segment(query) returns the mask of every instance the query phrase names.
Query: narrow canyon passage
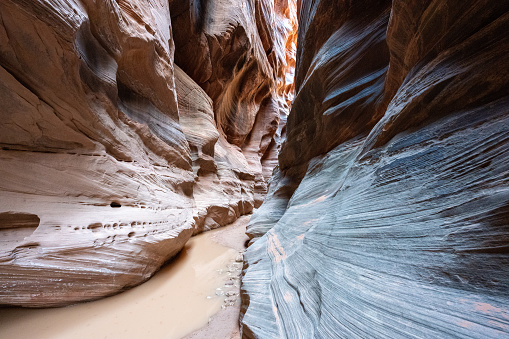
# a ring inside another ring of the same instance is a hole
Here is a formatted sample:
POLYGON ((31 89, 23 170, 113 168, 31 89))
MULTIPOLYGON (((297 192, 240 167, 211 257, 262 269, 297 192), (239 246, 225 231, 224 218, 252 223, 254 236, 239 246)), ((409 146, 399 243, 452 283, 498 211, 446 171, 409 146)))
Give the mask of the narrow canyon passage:
POLYGON ((60 339, 121 338, 128 339, 151 338, 179 339, 190 334, 194 338, 240 338, 238 323, 239 309, 240 271, 242 267, 242 254, 246 240, 245 228, 249 220, 249 216, 238 219, 233 225, 192 237, 180 254, 145 283, 121 294, 100 300, 62 308, 40 309, 24 309, 18 308, 0 309, 0 338, 19 339, 60 339), (208 325, 204 335, 190 333, 208 325))
POLYGON ((70 1, 37 0, 31 4, 8 0, 0 3, 0 155, 0 305, 31 307, 63 306, 116 294, 146 281, 167 261, 178 253, 192 236, 230 224, 260 206, 267 192, 268 181, 275 166, 292 95, 296 32, 296 1, 251 0, 241 6, 232 0, 192 2, 186 0, 70 1))
POLYGON ((509 338, 509 12, 509 1, 471 0, 366 0, 344 1, 316 0, 0 0, 0 307, 42 308, 0 310, 0 337, 92 337, 108 332, 113 338, 174 336, 189 339, 241 339, 432 338, 509 338), (234 276, 238 272, 242 261, 241 285, 234 276))
POLYGON ((262 204, 275 166, 293 96, 297 25, 296 0, 202 1, 174 0, 72 0, 68 1, 38 0, 31 2, 0 0, 0 307, 25 307, 30 309, 0 308, 0 338, 91 338, 109 336, 113 338, 240 338, 240 286, 236 278, 243 263, 232 262, 244 247, 247 216, 262 204), (175 257, 174 262, 160 269, 162 265, 175 257), (215 240, 234 249, 217 246, 215 240), (234 226, 214 231, 235 222, 234 226))

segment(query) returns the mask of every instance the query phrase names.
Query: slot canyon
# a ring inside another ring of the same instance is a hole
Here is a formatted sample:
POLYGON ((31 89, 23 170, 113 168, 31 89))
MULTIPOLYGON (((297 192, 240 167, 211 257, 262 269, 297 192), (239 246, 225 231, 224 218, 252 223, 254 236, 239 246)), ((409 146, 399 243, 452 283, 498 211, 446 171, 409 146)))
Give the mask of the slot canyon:
POLYGON ((509 338, 509 9, 508 1, 466 0, 337 0, 0 0, 0 338, 163 338, 210 339, 407 338, 509 338))

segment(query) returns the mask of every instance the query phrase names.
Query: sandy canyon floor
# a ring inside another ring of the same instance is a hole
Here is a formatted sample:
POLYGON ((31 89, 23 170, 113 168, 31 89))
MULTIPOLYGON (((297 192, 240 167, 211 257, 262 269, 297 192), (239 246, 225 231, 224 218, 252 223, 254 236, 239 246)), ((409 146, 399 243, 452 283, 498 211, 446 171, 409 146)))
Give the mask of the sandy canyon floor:
POLYGON ((240 289, 238 277, 243 264, 237 261, 247 239, 245 229, 250 217, 244 216, 229 226, 193 237, 179 255, 147 282, 126 292, 104 299, 63 308, 41 309, 32 309, 12 308, 0 309, 0 337, 14 339, 37 338, 43 339, 76 338, 153 338, 178 339, 183 337, 196 339, 203 338, 240 338, 238 322, 240 303, 238 295, 240 289))

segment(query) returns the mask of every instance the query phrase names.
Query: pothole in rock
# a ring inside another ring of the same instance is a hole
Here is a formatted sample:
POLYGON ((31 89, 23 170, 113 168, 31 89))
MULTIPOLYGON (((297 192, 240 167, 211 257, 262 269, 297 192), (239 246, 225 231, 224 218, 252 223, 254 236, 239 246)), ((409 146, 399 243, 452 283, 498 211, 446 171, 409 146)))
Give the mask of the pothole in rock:
POLYGON ((8 211, 0 213, 0 248, 5 249, 13 248, 24 242, 23 241, 31 236, 40 224, 40 219, 38 215, 30 213, 8 211))

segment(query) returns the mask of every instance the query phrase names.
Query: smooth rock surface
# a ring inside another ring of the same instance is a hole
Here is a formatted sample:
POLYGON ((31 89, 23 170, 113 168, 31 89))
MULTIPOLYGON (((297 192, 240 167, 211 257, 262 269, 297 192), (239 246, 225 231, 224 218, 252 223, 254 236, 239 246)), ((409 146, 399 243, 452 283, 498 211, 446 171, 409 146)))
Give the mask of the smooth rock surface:
POLYGON ((301 0, 300 5, 295 98, 287 125, 287 138, 279 158, 279 169, 272 178, 267 199, 253 216, 247 232, 253 240, 246 253, 242 292, 242 329, 244 338, 501 338, 509 336, 509 102, 509 38, 509 5, 482 1, 379 1, 333 2, 301 0))
POLYGON ((262 158, 273 141, 281 109, 278 103, 285 100, 291 91, 277 91, 286 85, 286 46, 293 26, 286 24, 291 14, 265 0, 263 11, 255 11, 254 1, 246 8, 216 1, 209 11, 198 2, 192 2, 187 11, 214 21, 213 27, 193 27, 201 37, 206 30, 222 42, 214 52, 214 64, 209 63, 200 74, 212 73, 217 81, 207 87, 195 73, 184 68, 188 75, 174 64, 174 55, 182 59, 209 53, 208 47, 200 44, 190 52, 179 43, 190 27, 174 23, 172 16, 183 14, 178 1, 141 0, 131 1, 52 0, 22 1, 7 0, 0 3, 0 246, 0 304, 34 307, 59 306, 114 294, 145 281, 165 262, 175 255, 193 234, 228 224, 260 204, 266 189, 263 173, 271 172, 275 162, 262 163, 262 158), (272 32, 268 27, 277 22, 281 28, 272 32), (263 48, 271 49, 277 57, 269 57, 263 48), (230 29, 235 22, 235 35, 230 29))

